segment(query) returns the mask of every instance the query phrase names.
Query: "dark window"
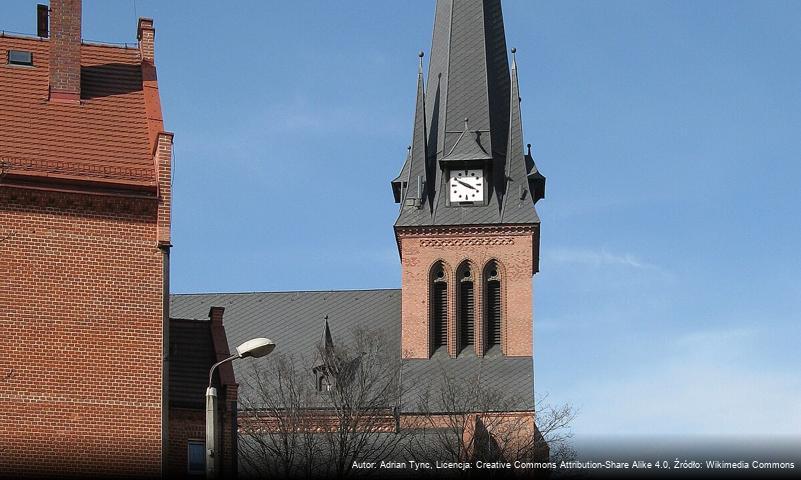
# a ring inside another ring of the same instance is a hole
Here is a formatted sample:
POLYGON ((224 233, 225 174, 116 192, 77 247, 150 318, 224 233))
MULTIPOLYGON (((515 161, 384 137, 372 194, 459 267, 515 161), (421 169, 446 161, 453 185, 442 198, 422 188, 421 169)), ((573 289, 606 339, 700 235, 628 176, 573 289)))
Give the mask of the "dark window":
POLYGON ((483 273, 484 291, 483 296, 484 304, 483 308, 484 318, 484 327, 485 336, 484 345, 487 350, 491 349, 496 346, 502 347, 503 298, 502 291, 502 284, 503 278, 501 265, 497 260, 491 260, 485 267, 483 273))
POLYGON ((432 308, 434 345, 434 349, 447 345, 447 283, 443 281, 434 282, 432 296, 432 308))
POLYGON ((15 65, 20 65, 33 66, 32 52, 23 51, 9 50, 8 53, 8 64, 15 65))
POLYGON ((458 292, 458 309, 457 313, 458 337, 458 346, 457 351, 460 352, 465 349, 474 345, 475 308, 473 275, 469 264, 465 263, 457 270, 458 292))
POLYGON ((492 279, 487 282, 486 289, 486 312, 487 336, 487 347, 500 346, 501 342, 501 288, 500 281, 496 279, 492 279))
POLYGON ((329 392, 334 390, 334 384, 333 380, 327 375, 322 373, 318 376, 317 383, 317 391, 321 393, 325 392, 329 392))
POLYGON ((197 440, 189 440, 188 443, 187 457, 188 471, 189 474, 205 474, 205 442, 197 440))
POLYGON ((463 281, 460 286, 461 287, 460 296, 460 338, 461 348, 465 348, 474 344, 474 290, 472 281, 463 281))

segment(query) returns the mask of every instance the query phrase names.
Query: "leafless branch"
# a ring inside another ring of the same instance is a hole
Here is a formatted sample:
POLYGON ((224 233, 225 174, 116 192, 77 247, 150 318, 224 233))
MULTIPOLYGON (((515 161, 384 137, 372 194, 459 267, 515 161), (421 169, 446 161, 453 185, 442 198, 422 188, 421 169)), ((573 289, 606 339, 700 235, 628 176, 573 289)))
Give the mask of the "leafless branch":
MULTIPOLYGON (((534 411, 520 411, 521 399, 482 380, 482 367, 477 371, 474 378, 458 381, 443 367, 438 385, 423 391, 419 400, 418 410, 424 424, 425 434, 415 437, 410 444, 410 454, 427 461, 473 462, 480 460, 485 462, 504 461, 546 461, 549 454, 551 460, 572 458, 573 452, 568 440, 572 437, 570 426, 576 414, 570 405, 551 406, 547 401, 547 395, 536 402, 534 411)), ((487 474, 494 473, 488 469, 487 474)))
POLYGON ((378 333, 358 328, 352 334, 353 340, 347 344, 320 348, 315 359, 297 359, 290 356, 277 356, 253 371, 249 377, 241 380, 243 385, 240 452, 247 473, 258 477, 277 476, 284 478, 346 477, 351 475, 354 462, 374 459, 383 460, 398 451, 405 434, 398 431, 395 405, 400 391, 399 379, 400 361, 397 354, 378 333))

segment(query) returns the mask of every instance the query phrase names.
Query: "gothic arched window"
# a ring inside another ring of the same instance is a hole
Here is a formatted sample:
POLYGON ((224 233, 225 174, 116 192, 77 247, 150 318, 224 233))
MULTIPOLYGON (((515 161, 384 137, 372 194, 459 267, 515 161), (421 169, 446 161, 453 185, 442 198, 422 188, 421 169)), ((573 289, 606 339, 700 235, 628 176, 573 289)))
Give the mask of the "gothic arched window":
POLYGON ((502 340, 502 317, 503 313, 502 286, 502 278, 500 264, 494 260, 488 263, 484 269, 484 315, 485 341, 486 349, 488 350, 496 346, 500 348, 502 340))
POLYGON ((432 352, 443 346, 447 348, 448 310, 448 278, 445 266, 443 262, 437 262, 432 268, 430 274, 429 288, 430 302, 430 313, 429 320, 432 352))
POLYGON ((475 318, 474 277, 473 270, 468 262, 464 262, 457 270, 456 277, 457 299, 457 322, 456 326, 457 340, 457 354, 466 348, 474 346, 475 340, 475 318))

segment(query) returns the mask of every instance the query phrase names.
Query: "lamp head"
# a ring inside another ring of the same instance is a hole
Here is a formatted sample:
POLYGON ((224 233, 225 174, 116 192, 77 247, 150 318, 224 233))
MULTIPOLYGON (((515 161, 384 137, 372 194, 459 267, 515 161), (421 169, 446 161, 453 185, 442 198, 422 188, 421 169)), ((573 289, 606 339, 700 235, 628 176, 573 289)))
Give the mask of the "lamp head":
POLYGON ((245 342, 236 348, 237 353, 240 358, 252 357, 257 358, 265 356, 272 352, 276 345, 272 340, 265 338, 256 338, 245 342))

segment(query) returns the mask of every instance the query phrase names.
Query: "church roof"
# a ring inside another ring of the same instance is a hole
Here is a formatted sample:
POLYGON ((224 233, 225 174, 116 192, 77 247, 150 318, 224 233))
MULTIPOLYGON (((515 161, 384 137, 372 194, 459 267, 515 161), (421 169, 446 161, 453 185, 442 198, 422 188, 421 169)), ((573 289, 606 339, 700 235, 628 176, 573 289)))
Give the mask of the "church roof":
MULTIPOLYGON (((225 307, 225 328, 231 352, 238 345, 252 338, 266 336, 276 342, 276 353, 291 353, 313 361, 321 340, 321 328, 324 316, 328 316, 327 324, 334 344, 349 341, 353 332, 360 327, 382 332, 401 355, 401 291, 396 289, 383 290, 314 291, 298 292, 191 294, 171 295, 170 310, 171 317, 189 319, 205 319, 211 306, 225 307)), ((463 353, 454 359, 439 351, 429 360, 407 360, 403 362, 402 377, 404 396, 401 400, 401 410, 407 412, 414 412, 423 387, 436 385, 444 380, 443 369, 457 382, 471 382, 480 374, 484 385, 504 391, 517 402, 513 406, 519 410, 533 410, 533 366, 531 357, 505 357, 491 350, 483 360, 472 353, 463 353)), ((241 380, 246 378, 253 367, 252 362, 265 362, 267 358, 233 362, 237 380, 241 383, 240 392, 246 394, 247 383, 241 380)))
POLYGON ((392 182, 396 201, 401 205, 396 227, 438 225, 537 224, 539 219, 533 205, 542 196, 530 194, 537 188, 529 183, 527 176, 532 169, 526 162, 534 160, 523 155, 516 71, 510 72, 500 0, 437 0, 434 29, 427 85, 422 85, 422 73, 418 77, 417 105, 413 131, 412 152, 407 157, 399 177, 392 182), (447 197, 446 163, 480 162, 486 165, 487 199, 483 205, 448 205, 447 197))

